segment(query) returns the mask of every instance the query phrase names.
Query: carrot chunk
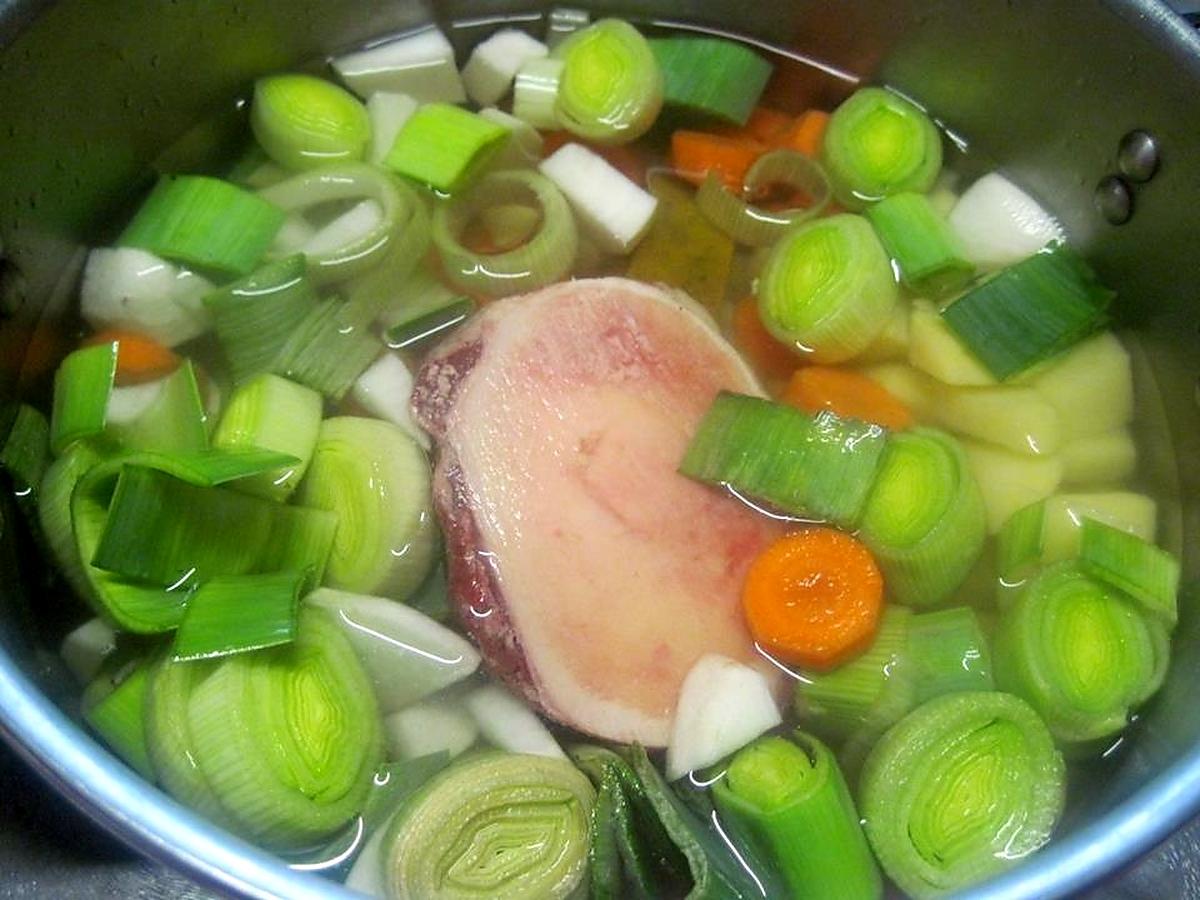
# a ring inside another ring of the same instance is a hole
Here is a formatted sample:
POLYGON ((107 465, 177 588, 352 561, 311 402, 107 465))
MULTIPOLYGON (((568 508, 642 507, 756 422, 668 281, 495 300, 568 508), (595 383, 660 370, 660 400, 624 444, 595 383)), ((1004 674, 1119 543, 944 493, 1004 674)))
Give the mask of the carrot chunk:
POLYGON ((776 145, 783 148, 795 150, 813 158, 819 155, 823 138, 830 116, 826 111, 813 109, 805 112, 777 139, 776 145))
POLYGON ((771 381, 781 382, 789 377, 801 362, 797 354, 770 334, 762 323, 758 313, 757 302, 752 295, 740 300, 734 309, 732 322, 735 346, 743 353, 764 378, 771 381))
POLYGON ((837 367, 813 365, 796 370, 780 398, 784 402, 806 411, 816 413, 827 408, 843 418, 855 418, 899 431, 912 425, 912 415, 909 409, 883 386, 861 373, 837 367))
POLYGON ((671 137, 671 165, 681 177, 698 185, 710 171, 716 174, 730 190, 739 191, 747 171, 756 159, 766 150, 766 146, 757 140, 745 137, 733 137, 715 133, 681 130, 676 130, 671 137))
POLYGON ((137 384, 155 380, 171 373, 180 365, 180 359, 173 351, 151 338, 138 332, 121 329, 106 329, 84 339, 82 343, 85 347, 118 341, 117 364, 115 380, 118 385, 137 384))
POLYGON ((833 528, 817 527, 788 534, 776 541, 753 561, 743 586, 742 603, 748 626, 755 641, 767 652, 783 662, 821 669, 834 668, 864 650, 872 642, 883 608, 883 579, 872 555, 860 541, 833 528))

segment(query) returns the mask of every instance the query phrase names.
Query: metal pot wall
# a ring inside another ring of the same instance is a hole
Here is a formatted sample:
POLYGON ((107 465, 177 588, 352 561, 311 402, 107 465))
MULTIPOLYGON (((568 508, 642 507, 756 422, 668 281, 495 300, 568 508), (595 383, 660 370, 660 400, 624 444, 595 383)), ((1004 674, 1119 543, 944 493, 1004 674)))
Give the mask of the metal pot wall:
MULTIPOLYGON (((1200 574, 1200 340, 1200 256, 1193 247, 1200 225, 1200 41, 1183 22, 1153 2, 1021 0, 864 0, 857 2, 730 3, 723 0, 602 1, 585 5, 597 10, 725 28, 825 62, 832 72, 808 86, 835 99, 856 78, 883 80, 921 100, 982 159, 999 165, 1058 212, 1105 279, 1120 291, 1117 316, 1136 336, 1137 376, 1158 385, 1163 408, 1142 405, 1139 424, 1148 436, 1148 487, 1167 499, 1167 544, 1183 552, 1186 584, 1200 574), (1123 170, 1133 215, 1125 225, 1109 224, 1094 202, 1098 183, 1123 170), (1161 155, 1149 181, 1118 150, 1122 137, 1135 128, 1151 133, 1161 155)), ((104 241, 127 201, 151 178, 153 159, 170 146, 174 162, 221 150, 222 129, 187 130, 230 104, 256 75, 320 57, 379 35, 437 21, 483 21, 514 8, 512 0, 451 0, 432 4, 378 0, 290 0, 65 0, 0 1, 0 355, 0 397, 45 388, 27 351, 52 332, 44 324, 67 314, 83 246, 104 241)), ((342 893, 314 877, 289 871, 272 858, 206 824, 128 771, 81 730, 70 717, 72 687, 42 643, 55 625, 42 580, 5 496, 0 541, 0 732, 68 798, 139 850, 228 889, 258 896, 325 897, 342 893)), ((1052 897, 1091 883, 1154 845, 1200 807, 1200 719, 1192 692, 1200 677, 1200 592, 1184 598, 1169 682, 1131 732, 1131 745, 1074 808, 1053 844, 1008 876, 970 892, 972 897, 1052 897)), ((550 4, 518 5, 533 23, 550 4)), ((474 32, 466 27, 451 32, 466 43, 474 32)))

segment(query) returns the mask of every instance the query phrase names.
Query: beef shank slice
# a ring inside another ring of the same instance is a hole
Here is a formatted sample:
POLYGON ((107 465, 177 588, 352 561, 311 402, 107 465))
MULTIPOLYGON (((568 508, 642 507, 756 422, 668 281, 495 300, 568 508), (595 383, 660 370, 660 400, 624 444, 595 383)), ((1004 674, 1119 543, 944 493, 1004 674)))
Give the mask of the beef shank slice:
POLYGON ((679 688, 691 665, 705 653, 715 652, 768 669, 747 633, 740 608, 740 587, 749 562, 778 534, 778 526, 727 495, 677 475, 676 468, 699 421, 720 389, 759 394, 755 376, 686 296, 618 278, 572 281, 492 304, 432 353, 416 376, 413 410, 438 443, 433 495, 446 536, 453 603, 492 671, 541 711, 570 727, 609 740, 665 746, 679 688))

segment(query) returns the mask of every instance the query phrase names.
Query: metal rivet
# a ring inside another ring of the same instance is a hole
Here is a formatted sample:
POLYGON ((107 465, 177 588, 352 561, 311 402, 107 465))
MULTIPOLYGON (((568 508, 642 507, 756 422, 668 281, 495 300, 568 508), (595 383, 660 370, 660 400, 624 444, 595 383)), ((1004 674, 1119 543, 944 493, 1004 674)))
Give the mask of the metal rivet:
POLYGON ((1103 178, 1097 185, 1094 195, 1095 206, 1108 222, 1113 225, 1121 225, 1128 221, 1133 213, 1133 197, 1129 186, 1118 176, 1110 175, 1103 178))
POLYGON ((1160 152, 1157 141, 1151 134, 1143 130, 1132 130, 1120 140, 1117 157, 1118 169, 1133 182, 1145 182, 1150 180, 1157 170, 1160 159, 1160 152))

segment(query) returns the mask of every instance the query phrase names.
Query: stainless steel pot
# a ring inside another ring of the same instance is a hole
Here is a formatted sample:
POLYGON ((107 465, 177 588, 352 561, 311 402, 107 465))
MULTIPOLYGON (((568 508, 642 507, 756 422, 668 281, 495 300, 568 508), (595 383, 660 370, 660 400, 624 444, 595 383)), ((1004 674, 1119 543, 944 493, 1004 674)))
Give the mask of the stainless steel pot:
MULTIPOLYGON (((1162 410, 1146 403, 1138 414, 1148 435, 1148 486, 1167 499, 1168 540, 1184 552, 1186 582, 1200 574, 1200 256, 1193 247, 1200 230, 1200 40, 1182 21, 1156 3, 1133 0, 863 0, 856 2, 733 3, 722 0, 596 0, 592 9, 729 29, 825 62, 835 74, 806 86, 834 98, 854 77, 885 80, 921 100, 982 159, 996 163, 1058 211, 1105 279, 1120 290, 1118 314, 1141 343, 1139 375, 1161 389, 1162 410), (1140 182, 1139 159, 1119 152, 1121 138, 1136 128, 1152 135, 1160 158, 1152 179, 1140 182), (1097 185, 1114 174, 1103 189, 1111 216, 1129 199, 1133 215, 1125 225, 1110 225, 1096 204, 1097 185)), ((0 370, 0 397, 45 388, 30 366, 20 378, 16 361, 68 311, 82 246, 103 242, 126 202, 149 179, 156 154, 170 145, 173 168, 221 149, 224 123, 238 122, 231 100, 258 75, 432 20, 486 23, 514 8, 513 0, 449 0, 429 6, 419 0, 292 0, 285 4, 261 0, 0 0, 0 370), (187 129, 223 109, 215 127, 187 129)), ((328 897, 344 893, 311 876, 288 870, 271 857, 208 825, 139 779, 85 734, 70 717, 70 684, 40 643, 55 612, 5 496, 0 543, 0 733, 68 798, 137 849, 223 888, 255 896, 328 897)), ((1007 876, 969 892, 974 898, 1052 898, 1090 884, 1151 847, 1200 808, 1200 718, 1193 696, 1200 672, 1200 591, 1185 599, 1168 683, 1132 731, 1128 747, 1085 792, 1075 791, 1071 813, 1053 844, 1007 876)), ((533 23, 551 4, 517 5, 533 23)), ((472 29, 453 32, 467 42, 472 29)))

